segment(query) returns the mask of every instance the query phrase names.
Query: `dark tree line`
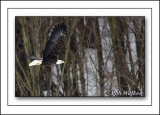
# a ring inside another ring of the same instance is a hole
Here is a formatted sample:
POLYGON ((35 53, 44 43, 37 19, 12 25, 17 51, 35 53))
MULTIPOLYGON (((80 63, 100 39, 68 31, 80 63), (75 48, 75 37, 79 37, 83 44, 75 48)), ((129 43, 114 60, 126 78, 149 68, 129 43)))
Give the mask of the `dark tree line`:
POLYGON ((15 95, 18 96, 77 96, 75 97, 84 96, 145 96, 145 17, 15 17, 15 49, 16 53, 15 86, 16 84, 15 95), (66 41, 61 53, 58 58, 66 61, 63 65, 54 65, 49 67, 43 66, 37 66, 29 67, 30 60, 25 57, 31 55, 41 58, 42 57, 46 42, 47 42, 49 33, 52 27, 61 22, 64 22, 67 27, 66 41), (138 95, 134 94, 130 95, 118 95, 106 94, 107 91, 129 91, 142 92, 138 95))

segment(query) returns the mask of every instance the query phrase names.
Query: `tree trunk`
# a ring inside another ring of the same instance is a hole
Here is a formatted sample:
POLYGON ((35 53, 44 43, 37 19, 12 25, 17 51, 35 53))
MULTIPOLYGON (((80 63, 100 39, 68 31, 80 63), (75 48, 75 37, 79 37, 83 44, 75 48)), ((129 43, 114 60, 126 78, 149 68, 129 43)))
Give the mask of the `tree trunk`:
POLYGON ((124 35, 124 26, 122 22, 121 18, 117 17, 118 18, 114 18, 110 17, 109 19, 111 30, 111 34, 113 46, 113 49, 115 60, 116 73, 118 81, 119 89, 121 92, 126 91, 128 91, 128 84, 129 80, 127 79, 131 79, 128 77, 130 77, 130 73, 128 69, 128 66, 126 62, 126 52, 124 42, 125 41, 124 37, 123 33, 124 35))
POLYGON ((101 96, 104 96, 104 74, 103 67, 104 63, 103 65, 102 49, 101 41, 100 34, 99 25, 98 18, 97 16, 94 20, 94 32, 96 39, 96 41, 97 45, 96 43, 97 50, 98 64, 98 72, 100 80, 100 92, 101 96))
POLYGON ((134 26, 134 32, 136 40, 137 53, 138 61, 138 67, 139 65, 138 74, 138 81, 139 81, 142 88, 142 93, 143 91, 142 96, 146 95, 145 94, 145 89, 144 91, 145 87, 145 82, 144 84, 145 80, 145 40, 144 36, 146 35, 144 35, 145 31, 145 21, 144 17, 140 18, 136 18, 133 20, 134 26), (139 23, 140 22, 142 23, 139 23))

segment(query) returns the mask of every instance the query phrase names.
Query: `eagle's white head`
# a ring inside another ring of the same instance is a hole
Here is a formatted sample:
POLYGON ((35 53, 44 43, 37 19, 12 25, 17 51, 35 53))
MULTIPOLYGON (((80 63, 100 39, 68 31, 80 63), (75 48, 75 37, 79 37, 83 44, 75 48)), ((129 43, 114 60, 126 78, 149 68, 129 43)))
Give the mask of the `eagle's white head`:
POLYGON ((64 63, 66 63, 62 60, 57 60, 56 65, 58 65, 64 63))

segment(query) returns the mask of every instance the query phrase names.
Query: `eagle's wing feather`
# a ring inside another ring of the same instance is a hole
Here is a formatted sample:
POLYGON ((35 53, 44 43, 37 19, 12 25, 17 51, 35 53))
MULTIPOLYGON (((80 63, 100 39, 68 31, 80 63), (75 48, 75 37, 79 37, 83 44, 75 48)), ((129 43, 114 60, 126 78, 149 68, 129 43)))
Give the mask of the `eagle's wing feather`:
POLYGON ((46 44, 45 49, 43 53, 43 60, 47 59, 50 55, 54 55, 57 56, 61 49, 61 46, 65 44, 61 44, 63 43, 65 39, 66 27, 64 23, 61 23, 59 24, 53 28, 52 29, 50 34, 49 39, 46 44))

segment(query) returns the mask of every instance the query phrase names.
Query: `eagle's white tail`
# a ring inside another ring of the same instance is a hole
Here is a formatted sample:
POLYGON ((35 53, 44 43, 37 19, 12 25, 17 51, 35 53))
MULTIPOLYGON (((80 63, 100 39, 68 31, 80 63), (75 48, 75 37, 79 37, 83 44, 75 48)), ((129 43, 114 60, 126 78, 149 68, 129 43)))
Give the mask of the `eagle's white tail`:
POLYGON ((42 60, 36 60, 32 61, 29 65, 29 66, 40 65, 42 64, 42 60))

